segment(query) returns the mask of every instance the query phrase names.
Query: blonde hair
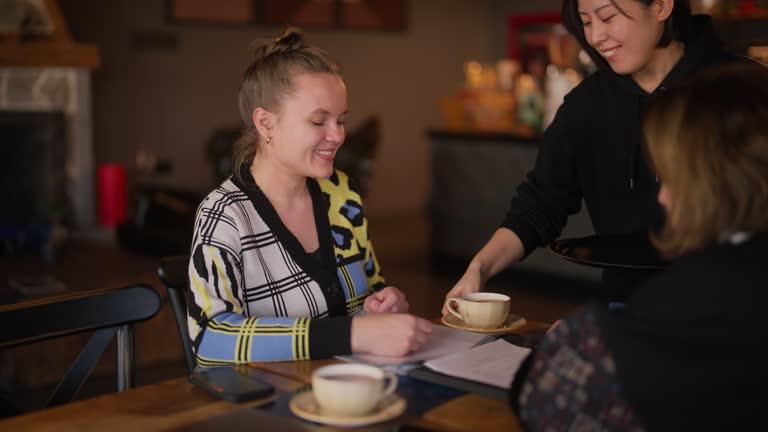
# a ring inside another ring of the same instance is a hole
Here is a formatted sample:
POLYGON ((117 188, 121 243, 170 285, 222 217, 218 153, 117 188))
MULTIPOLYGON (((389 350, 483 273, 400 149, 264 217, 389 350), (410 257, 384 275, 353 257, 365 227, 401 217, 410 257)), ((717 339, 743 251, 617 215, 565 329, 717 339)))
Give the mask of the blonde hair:
POLYGON ((289 27, 282 35, 269 43, 255 47, 253 61, 244 71, 239 93, 239 109, 245 128, 241 136, 235 144, 233 159, 234 175, 240 179, 240 167, 244 164, 250 165, 258 150, 259 136, 252 119, 254 109, 261 107, 270 111, 279 111, 282 101, 295 90, 294 77, 300 73, 327 73, 340 75, 340 67, 323 50, 305 44, 299 29, 289 27))
POLYGON ((682 86, 671 90, 662 96, 649 108, 644 121, 644 129, 649 160, 671 195, 671 202, 667 211, 667 221, 662 231, 653 236, 654 243, 662 253, 670 257, 675 257, 717 242, 725 234, 738 231, 765 231, 768 227, 768 70, 753 63, 740 63, 705 72, 682 86))

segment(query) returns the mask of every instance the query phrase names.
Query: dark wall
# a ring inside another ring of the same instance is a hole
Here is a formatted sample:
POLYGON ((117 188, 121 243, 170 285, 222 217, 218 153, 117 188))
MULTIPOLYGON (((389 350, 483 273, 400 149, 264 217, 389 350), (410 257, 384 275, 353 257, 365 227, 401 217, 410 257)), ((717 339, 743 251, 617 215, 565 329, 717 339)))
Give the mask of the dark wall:
MULTIPOLYGON (((207 189, 212 181, 211 170, 205 159, 205 142, 216 127, 239 125, 236 96, 240 75, 250 56, 248 47, 254 40, 272 37, 282 30, 277 28, 169 24, 166 19, 166 2, 155 0, 62 0, 62 6, 77 40, 98 43, 104 66, 93 75, 95 162, 116 161, 126 164, 132 179, 207 189), (173 162, 175 170, 167 176, 139 176, 134 168, 137 154, 141 149, 173 162)), ((350 123, 351 128, 370 115, 380 116, 383 131, 376 171, 367 205, 369 213, 385 214, 419 211, 425 206, 428 191, 429 151, 425 128, 441 124, 438 106, 440 97, 454 92, 463 82, 462 64, 467 60, 495 61, 505 53, 504 17, 515 10, 537 10, 557 8, 558 0, 410 0, 408 29, 401 31, 306 30, 309 41, 326 49, 342 63, 350 95, 350 123)))

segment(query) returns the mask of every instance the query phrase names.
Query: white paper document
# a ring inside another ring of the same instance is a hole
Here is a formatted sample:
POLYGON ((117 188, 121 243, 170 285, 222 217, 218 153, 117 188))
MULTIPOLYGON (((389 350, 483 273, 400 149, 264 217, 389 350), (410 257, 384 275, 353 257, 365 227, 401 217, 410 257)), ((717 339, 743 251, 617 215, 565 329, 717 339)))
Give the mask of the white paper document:
POLYGON ((485 334, 474 333, 456 329, 440 325, 433 325, 432 332, 426 344, 418 351, 403 357, 391 357, 379 356, 368 354, 356 354, 345 356, 338 356, 339 359, 350 362, 367 364, 379 366, 389 366, 398 365, 442 357, 455 353, 468 350, 485 337, 485 334))
POLYGON ((494 341, 465 351, 426 361, 424 365, 433 370, 447 375, 479 382, 497 387, 510 388, 514 376, 522 363, 530 353, 530 349, 511 344, 503 340, 494 341))

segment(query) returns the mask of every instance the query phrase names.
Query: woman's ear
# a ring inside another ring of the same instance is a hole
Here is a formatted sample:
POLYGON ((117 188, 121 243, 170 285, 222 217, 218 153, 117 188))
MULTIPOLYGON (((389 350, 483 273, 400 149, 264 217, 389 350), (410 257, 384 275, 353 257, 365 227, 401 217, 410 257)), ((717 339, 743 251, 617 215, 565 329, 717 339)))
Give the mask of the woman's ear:
POLYGON ((272 134, 272 130, 274 122, 274 115, 270 112, 262 108, 257 108, 253 111, 252 120, 254 126, 262 137, 266 140, 271 138, 272 134))
POLYGON ((671 15, 674 8, 675 0, 655 0, 652 6, 655 17, 660 22, 667 20, 671 15))

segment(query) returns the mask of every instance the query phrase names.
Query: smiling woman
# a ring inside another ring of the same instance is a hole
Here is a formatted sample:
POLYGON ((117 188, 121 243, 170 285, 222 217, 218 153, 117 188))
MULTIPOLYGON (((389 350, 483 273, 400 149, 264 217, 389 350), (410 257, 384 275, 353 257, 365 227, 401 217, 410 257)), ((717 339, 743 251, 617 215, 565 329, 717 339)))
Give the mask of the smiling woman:
POLYGON ((344 122, 348 109, 346 87, 337 66, 323 50, 306 45, 300 33, 289 29, 284 35, 256 49, 253 61, 245 70, 239 96, 239 109, 246 129, 237 144, 233 175, 207 196, 197 211, 189 273, 192 301, 189 306, 189 328, 199 365, 319 358, 358 352, 397 356, 419 348, 426 341, 432 325, 427 321, 407 314, 408 304, 400 290, 385 284, 368 235, 361 199, 343 172, 334 170, 333 161, 346 136, 344 122), (353 317, 360 309, 371 313, 353 317))
POLYGON ((347 92, 343 81, 338 75, 327 73, 319 74, 301 73, 294 76, 295 95, 284 100, 279 110, 272 112, 260 107, 253 111, 252 121, 261 136, 270 136, 256 153, 252 165, 252 170, 257 181, 295 173, 305 177, 326 178, 333 174, 333 163, 335 154, 344 142, 345 135, 344 120, 347 113, 347 92))
MULTIPOLYGON (((648 167, 641 150, 641 118, 649 101, 687 79, 696 72, 725 63, 743 61, 739 57, 724 51, 709 16, 691 16, 689 0, 562 0, 562 15, 564 23, 599 67, 598 71, 584 80, 567 95, 543 137, 533 169, 517 188, 504 221, 484 247, 476 254, 462 277, 447 295, 446 299, 481 290, 487 280, 510 265, 525 258, 537 247, 546 246, 558 238, 570 216, 579 212, 583 201, 586 205, 596 234, 645 234, 663 222, 663 213, 656 200, 659 187, 658 180, 648 167)), ((653 272, 624 269, 608 269, 603 272, 603 281, 611 288, 613 301, 620 301, 653 272)))
POLYGON ((609 68, 619 74, 630 75, 647 91, 653 91, 660 71, 669 70, 683 55, 683 41, 687 32, 686 18, 690 15, 690 4, 686 1, 663 0, 575 0, 564 2, 564 18, 566 25, 587 50, 593 61, 602 68, 609 68))

